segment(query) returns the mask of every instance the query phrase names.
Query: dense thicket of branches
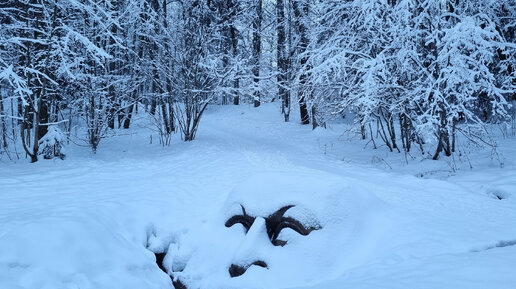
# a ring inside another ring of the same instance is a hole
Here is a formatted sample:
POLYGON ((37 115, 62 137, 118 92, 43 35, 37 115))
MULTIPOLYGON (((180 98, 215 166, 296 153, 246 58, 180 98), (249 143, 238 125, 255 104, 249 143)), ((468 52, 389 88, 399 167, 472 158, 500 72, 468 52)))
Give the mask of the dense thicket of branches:
POLYGON ((95 152, 102 139, 119 129, 127 129, 139 107, 152 116, 162 144, 168 145, 172 134, 178 130, 186 142, 194 139, 204 111, 210 103, 230 104, 249 103, 259 106, 261 102, 280 100, 285 121, 289 121, 292 104, 297 104, 302 124, 324 125, 329 118, 346 114, 353 117, 362 138, 377 139, 393 151, 407 151, 428 144, 434 147, 433 158, 454 153, 457 135, 479 142, 486 142, 486 124, 508 122, 510 102, 516 99, 516 0, 353 0, 332 1, 310 0, 241 1, 229 0, 7 0, 0 2, 0 152, 12 158, 20 155, 19 146, 34 163, 42 152, 40 141, 52 125, 52 132, 63 131, 69 135, 73 127, 83 128, 84 139, 95 152))
POLYGON ((443 152, 448 156, 455 151, 455 139, 458 132, 472 141, 485 141, 485 123, 504 122, 508 120, 508 101, 515 98, 515 46, 516 6, 515 1, 413 0, 385 1, 365 0, 361 1, 329 1, 321 6, 321 20, 315 29, 317 34, 322 35, 324 40, 312 43, 310 64, 313 68, 310 80, 313 88, 315 105, 324 105, 328 112, 337 114, 349 109, 356 112, 356 120, 365 139, 367 128, 374 124, 381 139, 392 150, 399 150, 398 139, 404 151, 410 151, 412 143, 435 143, 434 160, 443 152), (395 134, 399 125, 400 135, 395 134))

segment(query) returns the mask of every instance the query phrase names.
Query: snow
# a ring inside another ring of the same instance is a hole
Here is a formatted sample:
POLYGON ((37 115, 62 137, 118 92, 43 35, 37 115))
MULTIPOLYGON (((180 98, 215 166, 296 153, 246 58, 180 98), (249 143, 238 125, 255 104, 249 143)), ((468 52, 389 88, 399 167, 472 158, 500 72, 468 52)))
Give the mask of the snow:
POLYGON ((384 147, 374 150, 359 139, 343 134, 349 126, 345 121, 330 123, 327 130, 298 125, 297 113, 292 112, 292 123, 283 123, 277 102, 256 108, 245 106, 210 106, 201 122, 196 141, 183 143, 176 134, 170 148, 149 143, 148 121, 142 116, 128 133, 103 140, 95 156, 87 148, 69 144, 66 159, 43 160, 36 163, 0 163, 0 288, 79 288, 83 289, 122 288, 173 288, 169 277, 157 267, 153 252, 168 252, 163 264, 172 275, 191 288, 514 288, 516 256, 516 148, 514 136, 499 137, 499 156, 487 150, 472 150, 471 155, 432 161, 420 156, 391 153, 384 147), (285 213, 308 226, 321 226, 306 236, 285 228, 278 239, 287 240, 286 246, 273 246, 266 233, 264 218, 285 205, 296 205, 285 213), (234 214, 242 214, 241 204, 256 219, 247 235, 241 223, 225 228, 225 221, 234 214), (243 266, 257 260, 267 262, 267 268, 252 265, 242 276, 231 278, 227 270, 232 263, 243 266))
POLYGON ((47 133, 39 140, 39 150, 38 154, 43 155, 45 159, 50 159, 56 157, 64 158, 66 151, 64 147, 64 143, 66 142, 67 138, 65 134, 55 125, 49 125, 47 133))
POLYGON ((255 175, 235 187, 229 195, 217 216, 200 228, 192 228, 181 236, 174 248, 173 253, 167 254, 166 267, 173 268, 173 262, 177 254, 181 262, 185 259, 180 250, 186 246, 185 252, 189 252, 187 265, 182 272, 175 273, 189 287, 212 288, 214 283, 224 284, 224 288, 283 288, 295 285, 303 285, 328 276, 336 276, 335 268, 340 269, 372 257, 376 243, 385 232, 392 225, 392 220, 382 220, 389 214, 381 201, 359 187, 331 174, 314 171, 292 175, 287 172, 272 172, 255 175), (284 214, 299 220, 305 227, 316 226, 321 228, 312 232, 307 236, 303 236, 289 229, 283 229, 279 239, 287 241, 285 247, 273 246, 267 236, 264 218, 285 205, 296 205, 284 214), (246 210, 246 214, 257 217, 247 234, 240 224, 236 224, 228 229, 224 225, 225 221, 235 214, 242 214, 241 204, 246 210), (256 261, 264 261, 267 265, 267 269, 253 266, 243 275, 231 280, 228 271, 230 264, 247 266, 256 261), (314 196, 320 202, 314 203, 314 196), (207 235, 217 237, 207 239, 207 235), (256 285, 256 280, 262 281, 256 285))

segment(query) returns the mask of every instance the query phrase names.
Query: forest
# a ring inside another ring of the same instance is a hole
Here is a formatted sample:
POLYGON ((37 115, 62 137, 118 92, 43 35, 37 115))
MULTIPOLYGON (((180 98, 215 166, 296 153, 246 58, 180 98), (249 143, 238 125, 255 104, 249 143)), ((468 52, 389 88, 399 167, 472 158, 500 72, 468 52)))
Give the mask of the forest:
POLYGON ((4 0, 0 3, 0 155, 11 160, 27 158, 32 162, 61 155, 58 148, 72 137, 72 131, 77 131, 73 141, 89 145, 94 153, 102 140, 130 127, 135 114, 146 114, 152 119, 162 145, 168 146, 172 135, 178 133, 184 141, 194 140, 206 108, 211 105, 252 105, 256 107, 268 102, 280 102, 285 123, 289 121, 291 113, 300 113, 301 124, 324 128, 329 121, 343 117, 354 121, 354 131, 366 142, 384 146, 395 152, 417 151, 434 159, 455 154, 457 136, 479 145, 496 146, 487 126, 508 127, 515 120, 512 104, 516 99, 516 2, 512 0, 369 0, 324 1, 314 0, 4 0))

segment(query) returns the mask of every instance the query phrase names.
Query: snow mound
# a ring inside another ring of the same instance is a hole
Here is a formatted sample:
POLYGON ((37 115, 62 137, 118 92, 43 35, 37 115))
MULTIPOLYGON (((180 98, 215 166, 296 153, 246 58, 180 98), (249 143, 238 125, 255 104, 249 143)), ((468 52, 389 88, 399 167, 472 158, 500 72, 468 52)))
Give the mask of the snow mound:
POLYGON ((340 274, 347 268, 365 263, 374 253, 383 236, 393 224, 391 214, 385 205, 371 193, 361 189, 359 181, 343 178, 332 174, 315 171, 303 173, 271 172, 255 175, 235 187, 229 195, 219 214, 215 218, 192 228, 170 245, 163 265, 173 277, 177 278, 189 288, 282 288, 310 284, 334 278, 340 274), (285 216, 297 220, 305 227, 316 228, 305 236, 289 228, 282 229, 278 238, 287 242, 284 246, 275 246, 268 237, 265 219, 285 206, 293 206, 285 212, 285 216), (248 231, 240 222, 226 228, 225 222, 234 215, 243 215, 243 207, 246 215, 253 217, 254 221, 248 231), (247 269, 241 276, 232 278, 228 271, 233 264, 247 269))
POLYGON ((110 288, 168 288, 168 279, 154 266, 152 253, 117 232, 118 225, 89 212, 76 212, 72 215, 64 216, 49 216, 27 222, 16 222, 5 231, 3 237, 0 230, 2 247, 0 249, 0 288, 24 288, 65 289, 76 288, 87 289, 110 288), (115 276, 124 276, 124 278, 114 277, 115 276))
POLYGON ((492 189, 488 189, 487 192, 488 196, 489 196, 495 199, 502 200, 509 198, 511 195, 511 194, 502 189, 496 188, 490 188, 492 189))

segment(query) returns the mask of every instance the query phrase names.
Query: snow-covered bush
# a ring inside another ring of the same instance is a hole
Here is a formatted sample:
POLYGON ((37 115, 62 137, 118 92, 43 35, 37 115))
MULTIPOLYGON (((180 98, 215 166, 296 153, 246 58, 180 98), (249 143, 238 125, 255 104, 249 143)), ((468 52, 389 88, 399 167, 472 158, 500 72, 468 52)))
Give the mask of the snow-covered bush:
POLYGON ((39 155, 41 155, 46 159, 51 159, 55 157, 59 157, 60 159, 64 159, 66 155, 65 156, 65 151, 64 144, 67 138, 57 126, 49 126, 48 131, 39 141, 39 155))

